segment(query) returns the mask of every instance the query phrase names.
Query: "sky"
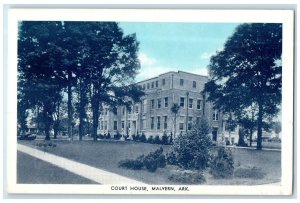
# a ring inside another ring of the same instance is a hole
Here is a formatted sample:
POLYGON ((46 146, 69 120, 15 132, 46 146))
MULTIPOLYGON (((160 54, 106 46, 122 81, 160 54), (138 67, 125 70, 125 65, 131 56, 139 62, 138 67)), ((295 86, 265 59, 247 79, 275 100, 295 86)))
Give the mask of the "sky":
POLYGON ((193 73, 201 75, 207 75, 207 67, 210 57, 219 50, 222 50, 223 46, 226 41, 233 33, 238 24, 234 23, 182 23, 146 22, 121 22, 120 25, 126 35, 129 34, 136 33, 137 39, 139 42, 139 51, 138 55, 141 63, 141 68, 136 78, 137 82, 150 78, 169 71, 177 71, 179 70, 193 73))

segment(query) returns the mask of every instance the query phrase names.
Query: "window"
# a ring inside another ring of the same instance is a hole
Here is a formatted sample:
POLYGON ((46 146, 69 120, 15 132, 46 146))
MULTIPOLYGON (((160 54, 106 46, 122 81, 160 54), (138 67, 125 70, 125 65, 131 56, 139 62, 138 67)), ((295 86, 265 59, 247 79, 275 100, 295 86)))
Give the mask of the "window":
POLYGON ((117 130, 117 121, 114 121, 114 130, 117 130))
POLYGON ((156 87, 158 87, 158 81, 156 81, 156 87))
POLYGON ((147 89, 146 88, 145 84, 143 84, 143 90, 147 89))
POLYGON ((164 107, 167 108, 168 106, 168 97, 165 97, 164 100, 164 107))
POLYGON ((193 99, 189 99, 189 108, 193 108, 193 99))
POLYGON ((179 130, 183 131, 184 129, 184 123, 179 123, 179 130))
POLYGON ((151 109, 154 109, 154 100, 155 99, 151 100, 151 109))
POLYGON ((124 130, 125 126, 124 120, 123 122, 122 120, 121 125, 122 130, 124 130))
POLYGON ((162 80, 162 84, 164 87, 165 83, 165 78, 163 78, 162 80))
POLYGON ((100 129, 103 130, 104 130, 104 125, 102 120, 101 123, 100 129))
POLYGON ((159 131, 160 127, 160 116, 158 116, 157 119, 157 128, 159 131))
POLYGON ((147 111, 147 100, 145 100, 147 99, 143 100, 143 113, 146 113, 147 111))
POLYGON ((146 128, 146 119, 143 119, 142 122, 142 129, 145 130, 146 128))
POLYGON ((107 121, 104 121, 104 130, 107 130, 107 121))
POLYGON ((157 99, 157 107, 158 109, 161 108, 161 99, 157 99))
POLYGON ((213 113, 213 121, 218 121, 219 118, 217 117, 219 117, 218 112, 216 109, 213 113))
POLYGON ((123 107, 122 112, 123 115, 125 115, 125 107, 123 107))
POLYGON ((201 108, 201 100, 199 98, 197 101, 197 109, 200 110, 201 108))
POLYGON ((184 84, 184 80, 182 79, 180 79, 180 86, 183 86, 184 84))
POLYGON ((184 107, 185 106, 184 102, 185 104, 185 99, 186 98, 182 97, 180 99, 180 107, 184 107))
POLYGON ((139 113, 139 106, 137 104, 135 107, 135 113, 139 113))
POLYGON ((196 88, 196 81, 193 81, 193 88, 196 88))
POLYGON ((167 129, 167 116, 164 116, 164 129, 167 129))
POLYGON ((154 88, 154 82, 151 83, 151 88, 154 88))
POLYGON ((188 117, 188 130, 191 130, 192 129, 192 125, 193 117, 188 117))
POLYGON ((147 84, 147 89, 149 89, 150 88, 150 84, 148 82, 147 84))
POLYGON ((154 128, 154 117, 151 117, 151 130, 155 129, 154 128))

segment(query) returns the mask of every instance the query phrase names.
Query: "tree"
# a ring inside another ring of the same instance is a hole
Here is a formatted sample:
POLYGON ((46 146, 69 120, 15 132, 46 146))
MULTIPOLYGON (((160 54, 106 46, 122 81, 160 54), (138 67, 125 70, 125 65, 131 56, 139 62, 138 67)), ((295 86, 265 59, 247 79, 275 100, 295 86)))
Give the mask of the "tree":
POLYGON ((209 66, 210 81, 206 84, 205 88, 209 95, 208 99, 214 103, 215 107, 225 112, 233 112, 237 114, 242 110, 249 109, 253 104, 257 106, 258 110, 256 115, 257 117, 257 149, 262 149, 262 132, 264 120, 276 115, 281 104, 282 72, 281 62, 282 46, 282 25, 269 23, 265 24, 261 23, 253 23, 251 24, 243 24, 237 27, 234 33, 226 42, 223 50, 219 52, 211 58, 209 66))
POLYGON ((174 137, 176 137, 176 128, 177 126, 176 125, 177 115, 179 111, 180 107, 178 104, 174 103, 172 107, 171 106, 171 111, 174 115, 174 137))
POLYGON ((209 135, 209 130, 210 128, 207 121, 205 119, 201 119, 200 121, 192 130, 188 131, 187 135, 182 135, 182 133, 174 139, 174 144, 172 147, 171 153, 173 154, 176 161, 174 163, 180 167, 186 169, 192 169, 203 170, 209 165, 209 161, 211 157, 211 153, 210 152, 212 145, 211 137, 209 135))
POLYGON ((137 55, 138 45, 135 35, 130 35, 124 36, 123 32, 116 22, 66 22, 65 26, 78 32, 83 45, 80 52, 83 56, 80 62, 82 67, 78 74, 84 75, 84 83, 88 83, 90 90, 90 97, 93 119, 92 135, 96 141, 99 116, 99 110, 102 104, 105 104, 112 107, 118 105, 126 103, 126 97, 135 98, 142 94, 137 88, 130 84, 134 83, 134 78, 140 66, 137 55))

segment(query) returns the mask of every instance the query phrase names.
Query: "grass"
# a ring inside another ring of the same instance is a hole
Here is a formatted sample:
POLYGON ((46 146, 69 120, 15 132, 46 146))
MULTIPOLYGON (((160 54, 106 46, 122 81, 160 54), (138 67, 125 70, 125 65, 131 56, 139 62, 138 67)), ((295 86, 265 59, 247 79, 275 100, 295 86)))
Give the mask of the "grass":
POLYGON ((18 152, 17 157, 17 183, 22 184, 22 183, 31 184, 99 184, 90 180, 77 175, 58 167, 30 156, 22 152, 18 152))
MULTIPOLYGON (((177 184, 168 179, 171 173, 178 169, 174 166, 168 165, 164 168, 160 168, 154 173, 149 172, 146 170, 131 170, 118 167, 119 161, 127 159, 134 159, 143 154, 147 154, 158 149, 161 145, 141 143, 116 141, 104 141, 95 142, 91 141, 72 141, 54 141, 58 145, 55 147, 49 147, 45 148, 36 146, 36 143, 42 141, 19 141, 20 143, 33 146, 39 149, 46 149, 45 151, 76 161, 132 178, 150 184, 177 184)), ((280 181, 281 177, 281 151, 259 151, 248 149, 241 149, 233 148, 232 150, 234 155, 235 167, 250 165, 263 169, 261 170, 267 174, 261 179, 238 178, 234 177, 230 179, 215 179, 206 171, 204 174, 206 180, 205 184, 212 185, 229 185, 242 184, 246 185, 272 183, 280 181)), ((170 150, 170 146, 163 146, 165 154, 170 150)))

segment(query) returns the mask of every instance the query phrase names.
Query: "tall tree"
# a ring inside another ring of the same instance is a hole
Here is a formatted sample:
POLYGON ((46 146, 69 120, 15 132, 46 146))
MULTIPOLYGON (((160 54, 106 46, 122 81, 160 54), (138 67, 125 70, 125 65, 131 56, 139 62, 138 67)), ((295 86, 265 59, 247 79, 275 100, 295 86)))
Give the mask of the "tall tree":
POLYGON ((97 136, 97 131, 99 119, 99 111, 101 103, 112 106, 126 102, 125 96, 133 97, 140 94, 139 93, 138 89, 131 85, 140 66, 137 55, 138 45, 135 35, 129 35, 125 36, 117 23, 113 22, 65 22, 65 26, 69 29, 76 30, 84 46, 77 51, 84 55, 84 63, 80 65, 84 67, 78 74, 83 74, 83 70, 85 77, 84 83, 89 83, 91 100, 91 104, 93 116, 93 126, 92 134, 95 141, 97 136))
POLYGON ((50 140, 50 128, 53 123, 53 114, 55 111, 57 101, 61 99, 60 93, 62 89, 62 84, 58 70, 61 65, 61 50, 58 49, 56 44, 54 43, 58 37, 57 33, 61 26, 58 22, 47 22, 25 21, 20 23, 19 29, 18 44, 18 99, 22 99, 28 103, 27 108, 35 108, 38 106, 42 111, 41 118, 45 126, 44 131, 45 129, 46 140, 50 140))
POLYGON ((262 132, 264 119, 274 116, 278 113, 281 102, 282 74, 281 60, 282 48, 282 25, 269 23, 254 23, 250 24, 243 24, 237 27, 233 35, 229 37, 224 46, 224 49, 211 58, 209 67, 210 79, 205 88, 209 95, 209 100, 213 101, 214 105, 218 108, 226 112, 233 112, 237 113, 242 109, 247 109, 254 104, 258 106, 257 117, 257 149, 262 149, 262 132))

